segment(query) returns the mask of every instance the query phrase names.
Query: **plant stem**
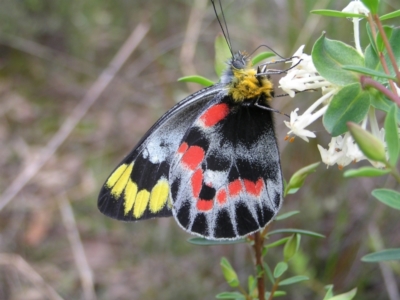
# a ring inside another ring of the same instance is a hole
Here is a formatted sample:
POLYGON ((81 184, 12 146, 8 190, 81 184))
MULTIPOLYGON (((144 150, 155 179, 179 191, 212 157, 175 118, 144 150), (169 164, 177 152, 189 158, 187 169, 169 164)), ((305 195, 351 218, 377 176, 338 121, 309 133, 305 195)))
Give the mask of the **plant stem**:
POLYGON ((400 108, 400 97, 396 95, 396 94, 389 90, 384 86, 371 78, 367 76, 361 76, 360 78, 360 82, 362 86, 363 90, 366 87, 370 86, 373 87, 381 92, 390 99, 396 103, 400 108))
POLYGON ((400 175, 397 171, 396 168, 392 167, 391 169, 391 173, 394 178, 395 178, 398 183, 400 183, 400 175))
POLYGON ((275 281, 275 282, 271 290, 271 293, 268 299, 268 300, 272 300, 275 292, 276 292, 277 289, 280 281, 280 277, 278 277, 275 281))
POLYGON ((397 65, 397 63, 391 47, 388 40, 384 30, 381 22, 378 15, 374 13, 373 18, 374 20, 377 25, 379 31, 381 35, 382 39, 384 43, 389 57, 392 64, 394 70, 396 74, 397 79, 397 83, 400 84, 400 73, 399 68, 397 65))
POLYGON ((256 262, 257 280, 258 294, 259 300, 265 300, 265 278, 264 271, 259 270, 263 270, 262 259, 262 250, 264 239, 265 238, 261 237, 260 232, 256 232, 254 235, 254 247, 256 262))

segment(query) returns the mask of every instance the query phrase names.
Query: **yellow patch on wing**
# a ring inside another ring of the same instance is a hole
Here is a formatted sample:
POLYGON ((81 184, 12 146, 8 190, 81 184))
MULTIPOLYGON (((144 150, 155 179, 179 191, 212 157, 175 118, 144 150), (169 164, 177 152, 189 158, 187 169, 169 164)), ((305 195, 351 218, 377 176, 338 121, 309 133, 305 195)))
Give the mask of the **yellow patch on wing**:
POLYGON ((153 188, 150 195, 150 199, 149 208, 152 213, 156 213, 160 211, 165 205, 168 199, 169 191, 169 185, 167 180, 163 178, 157 181, 157 183, 153 188))
POLYGON ((135 201, 137 194, 138 188, 136 183, 135 183, 129 178, 125 188, 124 203, 124 214, 126 215, 131 211, 135 201))
POLYGON ((143 214, 146 209, 147 205, 148 205, 150 196, 150 192, 145 189, 144 189, 137 193, 136 200, 135 199, 133 214, 135 218, 140 218, 143 214))
POLYGON ((106 183, 106 186, 111 189, 110 193, 116 198, 117 198, 121 195, 125 188, 132 172, 133 168, 133 163, 132 163, 128 165, 127 164, 123 164, 117 168, 109 178, 106 183))

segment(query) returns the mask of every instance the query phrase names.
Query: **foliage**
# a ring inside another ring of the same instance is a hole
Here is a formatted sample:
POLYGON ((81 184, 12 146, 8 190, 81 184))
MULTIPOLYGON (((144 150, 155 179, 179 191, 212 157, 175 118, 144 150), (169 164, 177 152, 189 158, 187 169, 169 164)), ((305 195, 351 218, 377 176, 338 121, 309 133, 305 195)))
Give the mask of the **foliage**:
MULTIPOLYGON (((87 292, 91 287, 98 299, 209 299, 222 289, 223 277, 216 262, 223 256, 228 259, 246 293, 255 292, 258 270, 253 270, 248 258, 249 244, 242 240, 232 245, 201 247, 183 242, 185 235, 171 220, 165 219, 130 224, 115 222, 100 215, 95 204, 99 188, 113 167, 168 108, 196 90, 191 86, 176 82, 176 78, 197 73, 217 80, 211 67, 218 26, 210 6, 203 10, 186 1, 131 1, 119 0, 111 2, 97 1, 3 0, 0 15, 0 98, 1 108, 0 129, 2 178, 0 182, 1 198, 7 189, 20 181, 21 176, 46 149, 47 144, 70 119, 72 112, 138 23, 150 24, 150 30, 123 68, 63 144, 52 155, 51 159, 0 212, 0 299, 52 298, 51 287, 65 299, 91 299, 87 292), (76 242, 69 240, 67 233, 72 225, 80 237, 89 268, 84 269, 76 255, 76 242), (68 196, 76 224, 67 224, 61 216, 60 197, 68 196), (182 45, 192 45, 196 52, 185 61, 182 45), (185 39, 196 27, 200 32, 185 39), (197 23, 189 16, 196 11, 197 23), (187 72, 193 64, 195 72, 187 72)), ((385 270, 398 274, 398 224, 397 195, 398 186, 395 172, 397 132, 385 126, 385 150, 390 167, 377 168, 365 161, 347 168, 343 175, 359 179, 344 180, 340 170, 319 167, 300 189, 286 187, 287 194, 282 212, 272 224, 263 248, 266 287, 270 291, 276 279, 273 275, 278 262, 284 262, 284 248, 287 255, 296 250, 296 254, 288 262, 274 295, 295 295, 300 299, 328 299, 343 295, 348 300, 357 291, 357 297, 368 300, 387 298, 389 293, 380 275, 377 262, 390 261, 385 270), (369 200, 364 191, 371 186, 376 188, 369 200), (290 239, 295 246, 300 235, 300 248, 285 246, 290 239), (311 235, 315 230, 327 238, 322 239, 311 235), (327 282, 335 282, 335 296, 333 286, 323 287, 327 282), (361 263, 359 255, 368 254, 361 260, 375 263, 361 263)), ((234 49, 252 51, 262 44, 267 44, 285 55, 290 55, 302 43, 306 44, 305 51, 311 52, 312 41, 334 39, 354 43, 347 17, 361 17, 357 14, 323 11, 326 15, 344 17, 340 19, 309 15, 309 10, 322 8, 319 1, 235 1, 224 10, 234 49)), ((392 92, 384 94, 370 86, 369 76, 387 89, 388 79, 397 80, 381 33, 373 34, 376 27, 367 25, 361 32, 362 52, 364 65, 360 66, 359 58, 336 71, 348 78, 363 78, 366 88, 356 89, 354 97, 367 92, 371 104, 378 113, 378 122, 384 115, 390 128, 399 117, 399 110, 393 112, 392 92), (382 48, 389 72, 384 71, 379 54, 382 48)), ((316 138, 307 144, 298 139, 291 143, 283 143, 283 116, 275 115, 275 121, 284 175, 292 174, 318 160, 316 145, 329 143, 319 123, 312 123, 316 138)), ((273 107, 285 113, 296 108, 304 110, 317 92, 296 93, 294 102, 280 96, 274 100, 273 107)), ((397 0, 387 0, 379 3, 380 21, 391 22, 400 16, 400 11, 390 11, 399 4, 397 0)), ((395 54, 399 51, 398 28, 382 27, 395 54)), ((220 297, 243 297, 243 292, 236 291, 221 293, 220 297)), ((330 7, 344 7, 348 0, 330 1, 330 7)), ((339 132, 344 123, 330 120, 331 128, 339 132)), ((355 123, 365 112, 361 109, 352 113, 355 123)), ((348 113, 338 112, 346 126, 348 113)), ((255 53, 252 62, 259 63, 255 53)))

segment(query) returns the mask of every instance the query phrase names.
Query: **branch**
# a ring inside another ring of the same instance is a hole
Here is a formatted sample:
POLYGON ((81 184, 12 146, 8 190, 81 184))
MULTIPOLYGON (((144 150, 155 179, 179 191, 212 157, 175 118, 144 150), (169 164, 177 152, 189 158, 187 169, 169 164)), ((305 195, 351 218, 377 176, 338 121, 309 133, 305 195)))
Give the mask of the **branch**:
POLYGON ((260 232, 256 232, 254 235, 254 247, 256 262, 257 280, 258 294, 259 300, 265 300, 265 278, 264 271, 259 272, 261 271, 259 270, 263 270, 262 259, 262 250, 264 239, 260 234, 260 232))
POLYGON ((3 193, 0 199, 0 211, 14 198, 39 171, 58 149, 86 114, 89 109, 99 98, 129 57, 133 51, 148 32, 149 28, 148 24, 140 23, 131 34, 119 50, 108 66, 89 89, 81 101, 74 109, 71 114, 64 122, 58 131, 42 150, 40 156, 35 160, 28 164, 3 193))
POLYGON ((30 282, 34 284, 41 293, 47 297, 52 300, 64 300, 51 286, 47 284, 44 280, 21 256, 15 254, 1 253, 0 256, 0 265, 9 265, 14 267, 18 270, 21 275, 26 277, 30 282))
POLYGON ((394 93, 378 82, 367 76, 361 76, 360 78, 360 82, 363 89, 364 89, 369 86, 374 88, 381 92, 390 99, 394 102, 400 107, 400 97, 394 93))

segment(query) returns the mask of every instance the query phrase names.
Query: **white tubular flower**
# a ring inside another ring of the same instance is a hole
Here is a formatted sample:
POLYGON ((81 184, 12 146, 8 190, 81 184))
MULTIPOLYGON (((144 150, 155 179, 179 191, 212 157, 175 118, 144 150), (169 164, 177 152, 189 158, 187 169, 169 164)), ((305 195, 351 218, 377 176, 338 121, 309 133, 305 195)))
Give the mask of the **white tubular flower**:
POLYGON ((310 114, 303 114, 302 116, 298 116, 297 114, 298 108, 295 109, 295 110, 291 112, 290 116, 290 120, 289 122, 285 121, 284 122, 287 127, 291 129, 288 133, 288 137, 292 134, 293 134, 301 138, 307 142, 309 141, 307 137, 314 138, 317 136, 314 133, 308 130, 304 129, 306 127, 311 123, 313 122, 313 116, 310 114))
MULTIPOLYGON (((368 16, 369 12, 368 8, 364 6, 362 2, 358 0, 354 0, 349 3, 342 11, 347 13, 362 14, 368 16)), ((355 44, 357 51, 361 54, 363 54, 360 43, 359 24, 360 18, 352 18, 354 34, 354 38, 355 44)))
POLYGON ((308 138, 314 138, 317 136, 312 132, 305 129, 308 126, 323 115, 327 109, 329 105, 325 105, 317 111, 315 113, 314 111, 319 105, 324 103, 328 103, 329 101, 336 92, 336 89, 330 91, 315 102, 300 116, 297 114, 298 108, 297 108, 290 114, 290 122, 284 121, 285 125, 291 130, 288 132, 288 136, 292 135, 292 134, 297 136, 308 142, 308 138))
MULTIPOLYGON (((326 150, 320 145, 318 145, 322 161, 328 166, 331 166, 335 164, 341 169, 352 162, 355 163, 367 159, 358 146, 349 132, 348 132, 343 136, 334 137, 329 144, 329 148, 326 150)), ((368 114, 362 122, 361 127, 366 129, 368 121, 369 121, 371 129, 371 133, 379 139, 386 147, 385 136, 385 132, 383 128, 379 129, 375 114, 375 110, 372 108, 368 114)), ((368 160, 374 167, 379 168, 385 168, 384 164, 379 162, 368 160)))
POLYGON ((312 61, 311 56, 303 53, 304 45, 303 45, 294 53, 292 61, 292 67, 288 70, 287 75, 280 79, 280 88, 286 92, 289 96, 294 97, 297 92, 302 92, 300 91, 321 89, 324 95, 309 107, 302 115, 298 115, 298 108, 291 113, 290 122, 284 122, 289 129, 288 136, 295 135, 308 142, 310 138, 315 138, 316 136, 313 132, 304 129, 324 114, 327 108, 327 105, 338 89, 332 84, 319 75, 312 61), (316 112, 314 112, 322 103, 324 106, 316 112))
POLYGON ((341 170, 345 166, 346 166, 352 162, 356 162, 365 159, 365 157, 358 147, 349 133, 345 133, 344 137, 340 136, 332 138, 328 150, 324 149, 321 145, 318 145, 322 161, 328 166, 332 166, 336 163, 341 170))
POLYGON ((347 13, 362 14, 368 16, 369 12, 368 8, 360 1, 358 0, 353 0, 355 1, 350 1, 350 2, 342 11, 347 13))
POLYGON ((304 45, 302 45, 293 55, 292 64, 292 68, 289 69, 286 76, 283 77, 279 80, 280 88, 287 93, 290 97, 294 97, 296 92, 315 89, 332 85, 321 76, 318 73, 312 61, 311 56, 303 53, 304 45))
MULTIPOLYGON (((342 151, 337 151, 337 140, 338 138, 334 137, 336 138, 332 138, 331 142, 329 143, 329 147, 326 151, 321 145, 317 145, 318 149, 319 149, 322 161, 328 166, 332 166, 338 162, 339 160, 343 155, 342 151)), ((339 139, 343 139, 340 136, 339 139)), ((341 140, 339 140, 340 144, 341 140)))

